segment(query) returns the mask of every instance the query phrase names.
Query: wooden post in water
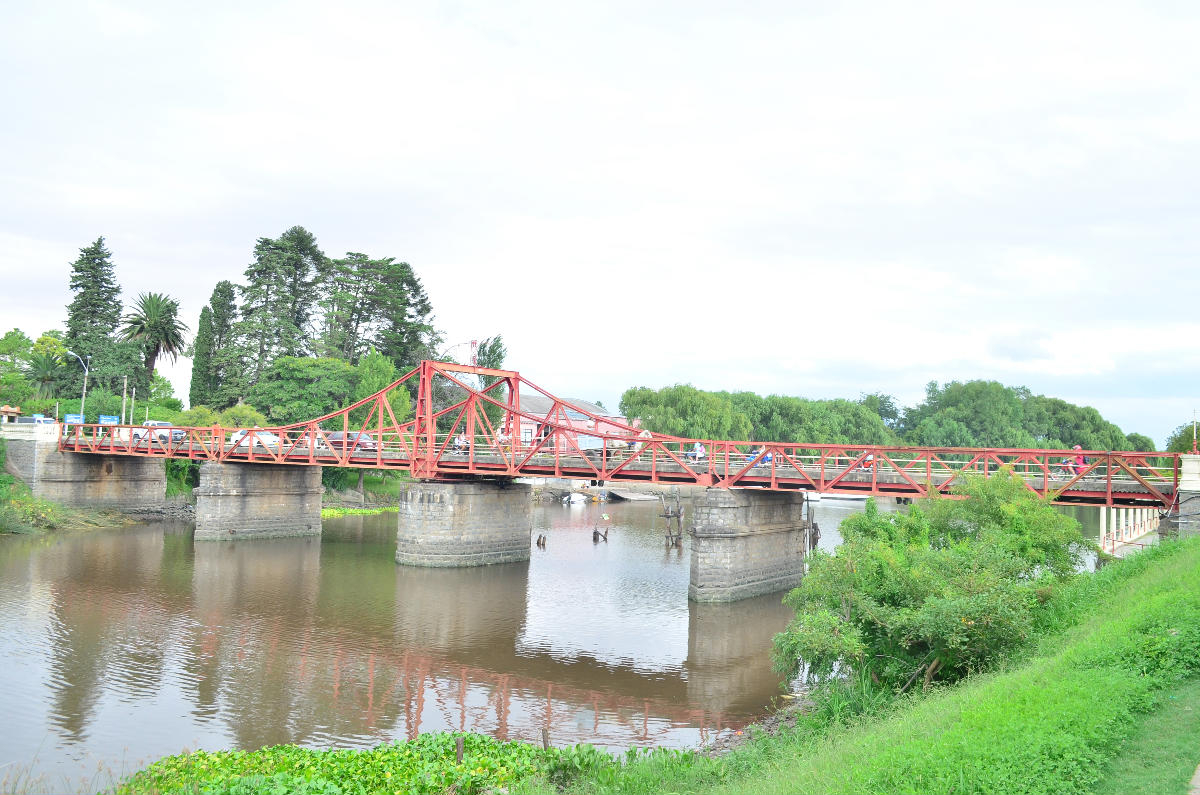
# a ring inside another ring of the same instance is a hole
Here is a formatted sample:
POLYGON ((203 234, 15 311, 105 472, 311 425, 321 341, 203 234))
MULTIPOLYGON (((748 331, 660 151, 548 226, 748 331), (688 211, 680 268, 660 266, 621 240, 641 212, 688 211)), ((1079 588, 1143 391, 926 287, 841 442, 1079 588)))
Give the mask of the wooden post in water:
POLYGON ((464 739, 461 735, 456 738, 456 763, 461 764, 463 760, 464 748, 464 739))
POLYGON ((543 727, 541 730, 541 734, 543 749, 547 751, 550 746, 549 743, 549 739, 548 728, 543 727))

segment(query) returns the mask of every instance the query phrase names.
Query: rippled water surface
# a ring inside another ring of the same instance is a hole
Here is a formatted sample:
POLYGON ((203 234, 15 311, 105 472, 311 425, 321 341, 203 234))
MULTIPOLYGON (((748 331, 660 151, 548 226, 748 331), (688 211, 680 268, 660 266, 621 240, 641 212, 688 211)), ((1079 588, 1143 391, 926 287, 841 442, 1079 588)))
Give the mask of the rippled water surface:
MULTIPOLYGON (((0 703, 5 724, 0 740, 0 779, 29 774, 51 790, 91 790, 160 756, 189 748, 252 748, 289 741, 314 746, 367 746, 428 731, 462 729, 533 742, 545 726, 556 744, 588 742, 613 748, 650 745, 693 746, 752 721, 781 690, 769 660, 770 639, 790 617, 778 594, 720 606, 688 603, 689 548, 666 550, 657 502, 536 507, 534 535, 547 533, 549 543, 526 563, 464 569, 419 569, 394 564, 396 514, 326 520, 322 538, 194 544, 190 525, 165 523, 67 536, 0 537, 0 703), (592 528, 611 524, 609 542, 593 544, 592 528)), ((819 508, 823 548, 837 543, 836 523, 862 503, 826 500, 819 508)))

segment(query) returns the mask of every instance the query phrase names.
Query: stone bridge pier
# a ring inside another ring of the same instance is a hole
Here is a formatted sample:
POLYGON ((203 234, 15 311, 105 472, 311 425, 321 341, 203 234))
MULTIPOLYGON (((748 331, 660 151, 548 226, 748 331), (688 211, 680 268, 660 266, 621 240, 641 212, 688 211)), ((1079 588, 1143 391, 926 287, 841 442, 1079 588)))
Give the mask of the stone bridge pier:
POLYGON ((688 594, 690 600, 698 602, 729 602, 793 588, 802 580, 810 535, 805 513, 805 495, 801 492, 775 492, 763 490, 710 488, 696 500, 691 523, 691 570, 688 594))
POLYGON ((459 482, 416 482, 401 494, 398 520, 396 562, 405 565, 435 567, 467 567, 529 560, 532 525, 531 489, 527 485, 502 481, 463 481, 459 482))
POLYGON ((321 535, 321 503, 323 491, 320 466, 304 466, 244 463, 221 463, 209 461, 200 465, 199 486, 193 491, 196 498, 195 540, 236 540, 321 535))

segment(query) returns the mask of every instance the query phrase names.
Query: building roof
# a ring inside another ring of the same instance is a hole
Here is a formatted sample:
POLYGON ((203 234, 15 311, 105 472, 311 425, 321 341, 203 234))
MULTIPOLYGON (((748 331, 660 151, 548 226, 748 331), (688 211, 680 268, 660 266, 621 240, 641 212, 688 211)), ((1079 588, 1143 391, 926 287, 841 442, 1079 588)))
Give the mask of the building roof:
MULTIPOLYGON (((522 411, 541 416, 545 416, 552 408, 553 402, 538 392, 522 390, 520 394, 520 406, 522 411)), ((615 414, 589 401, 573 398, 562 398, 563 401, 572 405, 583 411, 602 417, 620 417, 619 413, 615 414)))

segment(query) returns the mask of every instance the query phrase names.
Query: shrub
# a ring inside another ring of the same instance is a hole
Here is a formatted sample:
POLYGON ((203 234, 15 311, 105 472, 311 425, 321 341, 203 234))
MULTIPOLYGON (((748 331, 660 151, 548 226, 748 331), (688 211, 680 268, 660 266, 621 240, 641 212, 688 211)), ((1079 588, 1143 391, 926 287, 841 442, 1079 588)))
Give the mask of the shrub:
POLYGON ((776 667, 794 677, 805 664, 812 678, 823 680, 853 671, 866 672, 873 680, 905 691, 923 674, 925 685, 934 678, 953 680, 982 669, 1030 636, 1038 606, 1057 584, 1074 576, 1090 543, 1081 536, 1077 523, 1028 490, 1021 480, 1004 470, 993 478, 971 477, 961 488, 962 500, 940 498, 922 502, 906 514, 881 514, 871 500, 864 513, 846 519, 841 526, 843 543, 834 554, 814 552, 806 579, 784 599, 797 616, 775 640, 776 667))

